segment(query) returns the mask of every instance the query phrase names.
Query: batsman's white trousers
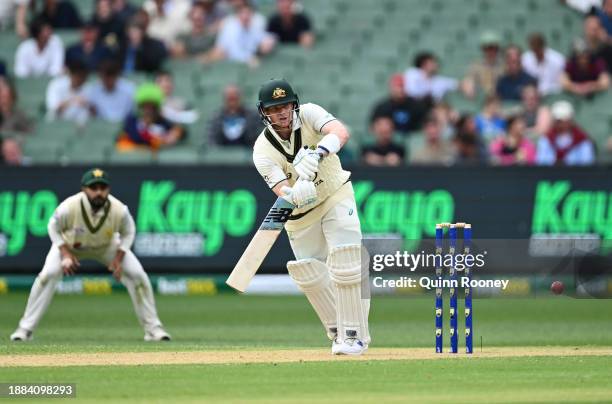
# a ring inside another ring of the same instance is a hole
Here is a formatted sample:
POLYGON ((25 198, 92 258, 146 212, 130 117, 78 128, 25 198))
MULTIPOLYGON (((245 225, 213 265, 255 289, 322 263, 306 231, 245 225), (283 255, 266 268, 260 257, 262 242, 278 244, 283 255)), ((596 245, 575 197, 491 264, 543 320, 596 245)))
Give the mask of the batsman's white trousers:
POLYGON ((331 209, 319 220, 307 227, 295 231, 287 232, 290 243, 294 254, 297 260, 309 258, 315 258, 323 262, 326 262, 329 250, 341 245, 354 244, 361 245, 362 237, 355 199, 351 197, 343 200, 331 209))
MULTIPOLYGON (((50 304, 58 283, 62 279, 63 273, 61 266, 61 258, 60 249, 53 244, 46 258, 44 266, 33 284, 24 314, 19 323, 19 327, 32 331, 35 329, 50 304)), ((142 266, 134 254, 128 250, 125 254, 122 263, 123 272, 121 277, 121 281, 127 289, 131 298, 137 316, 139 321, 146 331, 162 326, 156 311, 153 291, 149 279, 142 266)), ((110 247, 104 250, 85 252, 72 251, 78 259, 91 259, 107 267, 115 256, 117 249, 117 244, 113 243, 110 247)))

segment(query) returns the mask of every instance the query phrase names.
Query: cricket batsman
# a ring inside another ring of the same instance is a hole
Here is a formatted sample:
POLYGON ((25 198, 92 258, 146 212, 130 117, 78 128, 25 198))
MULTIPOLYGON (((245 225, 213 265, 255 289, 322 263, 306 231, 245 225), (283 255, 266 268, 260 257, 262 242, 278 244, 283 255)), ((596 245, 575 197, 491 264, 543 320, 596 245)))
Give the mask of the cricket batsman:
POLYGON ((258 171, 275 194, 286 199, 296 207, 285 226, 296 261, 287 262, 288 273, 306 296, 320 319, 332 343, 332 354, 345 355, 359 355, 365 352, 370 342, 368 327, 369 299, 361 299, 361 246, 362 238, 353 189, 350 180, 350 172, 343 170, 337 153, 349 139, 349 131, 341 122, 320 106, 310 103, 300 105, 299 98, 287 81, 276 78, 264 84, 259 91, 258 110, 266 127, 259 136, 254 145, 253 160, 258 171))
POLYGON ((104 265, 112 272, 114 277, 125 285, 132 300, 137 317, 145 332, 144 341, 168 341, 171 337, 164 329, 157 315, 153 292, 149 279, 135 255, 130 251, 135 235, 135 224, 127 206, 110 195, 109 175, 101 169, 91 169, 82 176, 80 192, 68 198, 58 206, 48 224, 48 232, 52 245, 43 266, 32 287, 25 311, 17 329, 10 337, 12 341, 31 341, 33 332, 50 304, 58 283, 64 275, 73 275, 80 265, 80 260, 87 259, 94 260, 104 265))

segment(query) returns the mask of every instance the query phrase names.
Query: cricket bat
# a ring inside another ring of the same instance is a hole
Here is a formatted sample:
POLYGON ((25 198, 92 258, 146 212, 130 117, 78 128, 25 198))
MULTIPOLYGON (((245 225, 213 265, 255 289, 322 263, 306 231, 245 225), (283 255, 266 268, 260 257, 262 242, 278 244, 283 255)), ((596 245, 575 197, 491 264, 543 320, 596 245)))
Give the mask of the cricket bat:
POLYGON ((226 284, 240 292, 244 292, 282 231, 284 226, 295 207, 292 204, 279 196, 271 208, 254 236, 226 281, 226 284))

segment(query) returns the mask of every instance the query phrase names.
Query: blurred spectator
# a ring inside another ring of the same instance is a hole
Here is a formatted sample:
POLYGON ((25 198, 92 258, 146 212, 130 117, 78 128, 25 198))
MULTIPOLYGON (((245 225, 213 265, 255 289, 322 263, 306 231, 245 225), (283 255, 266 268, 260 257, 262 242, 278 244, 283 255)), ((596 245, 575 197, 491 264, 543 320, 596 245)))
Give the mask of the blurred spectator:
POLYGON ((452 147, 442 136, 442 127, 436 118, 432 117, 425 122, 423 130, 425 139, 425 143, 419 150, 410 150, 411 164, 422 165, 449 165, 453 163, 454 153, 452 147))
POLYGON ((487 164, 488 160, 487 150, 482 143, 477 132, 475 120, 471 115, 462 115, 456 123, 456 131, 454 139, 455 153, 455 164, 464 165, 482 165, 487 164))
POLYGON ((561 53, 546 46, 546 41, 544 37, 541 33, 534 33, 529 36, 528 41, 530 50, 523 53, 521 60, 523 69, 530 75, 536 79, 538 83, 538 90, 542 96, 555 94, 561 91, 561 78, 565 65, 565 58, 561 53))
POLYGON ((0 31, 2 31, 9 27, 14 25, 16 34, 22 38, 26 38, 29 34, 27 23, 27 11, 30 0, 2 0, 0 3, 0 31))
POLYGON ((70 0, 43 0, 43 8, 39 16, 51 25, 55 29, 67 29, 78 28, 82 25, 82 21, 78 11, 70 0))
POLYGON ((594 163, 595 159, 595 155, 594 146, 588 135, 577 125, 573 122, 574 110, 571 104, 566 101, 556 101, 552 107, 552 115, 555 120, 553 126, 547 135, 539 138, 537 146, 537 163, 541 165, 589 165, 594 163))
POLYGON ((211 144, 227 146, 239 145, 252 146, 262 129, 261 121, 257 112, 244 106, 239 88, 234 85, 229 85, 224 90, 224 104, 221 110, 212 118, 209 128, 209 140, 211 144))
POLYGON ((521 98, 521 92, 523 87, 527 85, 537 85, 537 81, 523 70, 521 64, 521 51, 517 46, 513 45, 507 47, 505 53, 505 68, 504 75, 500 77, 496 85, 496 91, 498 96, 504 101, 519 101, 521 98))
POLYGON ((156 83, 161 89, 164 95, 164 99, 161 112, 163 117, 169 121, 181 124, 194 124, 199 118, 197 110, 188 105, 188 103, 182 98, 174 94, 174 85, 172 75, 168 72, 162 71, 157 74, 156 79, 156 83))
POLYGON ((98 41, 98 27, 92 23, 85 23, 81 30, 80 42, 72 45, 66 50, 66 65, 77 61, 83 62, 90 71, 95 71, 103 60, 110 58, 112 54, 111 50, 98 41))
POLYGON ((574 9, 579 12, 584 14, 588 13, 595 7, 601 7, 602 0, 560 0, 564 3, 569 7, 574 9))
POLYGON ((525 135, 526 127, 525 120, 521 117, 516 115, 509 118, 506 124, 508 129, 507 134, 497 137, 490 145, 491 160, 493 164, 500 165, 531 165, 535 163, 536 153, 536 147, 525 135))
POLYGON ((114 16, 118 19, 122 26, 126 26, 128 22, 137 12, 138 8, 133 5, 127 0, 112 0, 111 6, 114 16))
POLYGON ((309 48, 313 46, 315 39, 310 20, 301 10, 298 10, 298 5, 292 0, 277 0, 277 12, 269 18, 267 27, 267 31, 275 35, 278 41, 282 43, 297 43, 306 48, 309 48))
POLYGON ((489 31, 482 34, 480 38, 480 43, 482 54, 482 59, 473 63, 470 67, 466 75, 461 84, 462 90, 465 96, 472 99, 478 92, 482 92, 487 95, 495 93, 496 85, 499 78, 503 75, 504 69, 504 65, 500 53, 500 37, 494 32, 489 31))
POLYGON ((365 164, 372 166, 398 166, 403 163, 405 156, 405 151, 403 146, 393 143, 394 128, 392 119, 385 117, 380 117, 373 122, 372 127, 372 132, 375 138, 375 143, 371 145, 367 146, 362 149, 362 157, 365 164))
POLYGON ((229 12, 229 7, 224 0, 196 0, 194 4, 197 4, 203 7, 205 11, 205 23, 210 33, 216 34, 221 26, 222 22, 229 12))
POLYGON ((492 140, 505 132, 506 127, 506 123, 501 114, 501 108, 499 98, 494 95, 489 95, 485 101, 482 112, 475 117, 476 130, 482 140, 487 144, 492 140))
POLYGON ((163 102, 163 94, 160 88, 156 84, 150 83, 146 83, 139 86, 136 92, 135 101, 138 110, 138 114, 132 113, 126 118, 123 129, 117 143, 117 149, 121 151, 129 151, 140 146, 146 146, 155 150, 163 147, 167 147, 175 144, 184 138, 185 133, 183 128, 176 124, 170 122, 161 116, 160 109, 163 102))
POLYGON ((206 53, 214 46, 215 40, 215 35, 209 29, 206 22, 206 9, 202 3, 195 3, 191 10, 189 15, 191 23, 191 32, 180 35, 172 48, 172 55, 175 57, 193 56, 206 53))
POLYGON ((540 97, 534 85, 524 86, 522 93, 522 110, 520 116, 524 119, 526 126, 526 130, 529 135, 537 135, 535 136, 545 135, 549 130, 552 124, 552 119, 550 110, 546 105, 541 104, 540 97))
POLYGON ((48 85, 46 93, 46 99, 47 115, 48 119, 60 119, 69 121, 73 121, 80 125, 85 124, 90 115, 90 111, 89 104, 86 98, 85 89, 85 85, 88 75, 88 70, 86 65, 80 60, 77 59, 67 64, 68 74, 63 75, 53 79, 48 85))
POLYGON ((127 35, 126 42, 122 50, 123 69, 127 73, 131 73, 135 71, 154 72, 160 69, 168 55, 166 48, 163 42, 150 37, 143 26, 135 21, 133 21, 126 27, 127 35))
POLYGON ((600 22, 598 17, 593 15, 585 17, 583 25, 583 33, 587 48, 596 58, 598 57, 604 60, 609 73, 612 72, 612 45, 608 39, 607 35, 600 22))
POLYGON ((581 96, 590 97, 598 92, 607 90, 609 86, 609 77, 605 63, 602 59, 595 56, 587 49, 586 44, 582 39, 576 39, 574 43, 572 56, 568 61, 562 79, 563 88, 570 93, 581 96))
POLYGON ((201 60, 205 63, 226 59, 237 62, 247 63, 251 66, 256 66, 259 64, 257 55, 267 55, 272 51, 275 45, 275 41, 273 37, 265 31, 265 20, 260 14, 255 13, 250 3, 244 2, 238 6, 235 15, 227 17, 222 26, 218 35, 215 47, 201 60))
POLYGON ((455 125, 459 118, 458 113, 446 102, 442 101, 434 105, 430 115, 436 119, 439 124, 441 128, 441 132, 443 139, 447 140, 453 137, 455 133, 455 125))
POLYGON ((609 37, 612 37, 612 0, 602 0, 602 7, 594 7, 594 12, 599 18, 602 26, 606 32, 609 37))
POLYGON ((0 164, 10 166, 20 166, 25 164, 26 162, 23 155, 19 141, 14 138, 8 137, 4 139, 0 138, 0 146, 1 150, 0 157, 0 164))
POLYGON ((191 0, 146 0, 143 5, 143 9, 147 12, 150 20, 147 30, 148 35, 165 43, 168 47, 172 46, 180 35, 188 33, 190 28, 189 12, 191 8, 191 0))
POLYGON ((6 66, 5 62, 2 60, 0 60, 0 79, 5 78, 7 77, 7 73, 6 66))
POLYGON ((22 42, 17 48, 15 59, 14 73, 17 77, 21 78, 41 76, 58 76, 62 71, 64 63, 64 48, 61 40, 58 36, 54 35, 51 26, 46 22, 39 18, 35 18, 30 25, 30 32, 31 38, 22 42))
POLYGON ((120 77, 121 68, 115 61, 107 60, 100 65, 99 72, 99 79, 95 82, 86 85, 85 90, 86 97, 91 107, 92 111, 98 118, 112 122, 122 122, 133 109, 134 89, 134 85, 129 81, 120 77))
POLYGON ((370 118, 370 125, 379 117, 387 117, 392 119, 396 130, 404 133, 419 130, 430 109, 430 105, 427 101, 415 99, 407 96, 404 90, 404 77, 400 74, 394 74, 389 81, 389 96, 379 102, 375 105, 370 118))
POLYGON ((0 134, 5 135, 23 135, 27 134, 33 130, 33 122, 17 105, 18 102, 17 93, 14 86, 8 82, 2 81, 0 84, 0 134))
POLYGON ((408 69, 405 74, 405 90, 406 94, 415 98, 420 99, 431 97, 437 101, 441 100, 447 92, 454 91, 458 88, 458 83, 456 79, 438 75, 438 62, 436 58, 432 53, 426 52, 422 52, 415 57, 414 63, 414 67, 408 69))
POLYGON ((116 15, 113 12, 111 0, 96 0, 96 7, 91 22, 98 27, 98 39, 101 43, 114 52, 118 51, 121 44, 123 43, 125 35, 125 23, 116 15))

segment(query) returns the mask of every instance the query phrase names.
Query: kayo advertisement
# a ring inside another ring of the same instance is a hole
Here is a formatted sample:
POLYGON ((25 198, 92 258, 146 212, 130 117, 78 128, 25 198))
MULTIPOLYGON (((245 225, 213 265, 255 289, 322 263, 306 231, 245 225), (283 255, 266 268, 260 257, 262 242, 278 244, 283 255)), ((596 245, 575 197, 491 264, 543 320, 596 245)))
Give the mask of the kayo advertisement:
MULTIPOLYGON (((363 234, 368 235, 393 235, 402 240, 401 249, 414 252, 434 236, 436 222, 470 221, 477 239, 515 240, 525 243, 532 255, 564 255, 563 239, 584 240, 591 251, 608 254, 612 248, 612 185, 608 170, 601 168, 427 168, 403 167, 399 169, 354 168, 352 178, 363 234)), ((109 167, 113 194, 128 205, 136 222, 138 234, 133 248, 149 272, 227 273, 238 259, 275 198, 252 167, 184 167, 148 166, 144 167, 109 167)), ((79 190, 79 180, 84 168, 56 168, 33 167, 17 169, 4 168, 0 174, 0 273, 36 273, 41 267, 50 244, 46 232, 47 220, 59 202, 79 190), (53 182, 47 177, 52 172, 53 182)), ((286 261, 292 258, 287 239, 283 234, 263 264, 263 272, 282 272, 286 261)), ((495 258, 510 262, 518 259, 509 248, 508 255, 495 258)))

